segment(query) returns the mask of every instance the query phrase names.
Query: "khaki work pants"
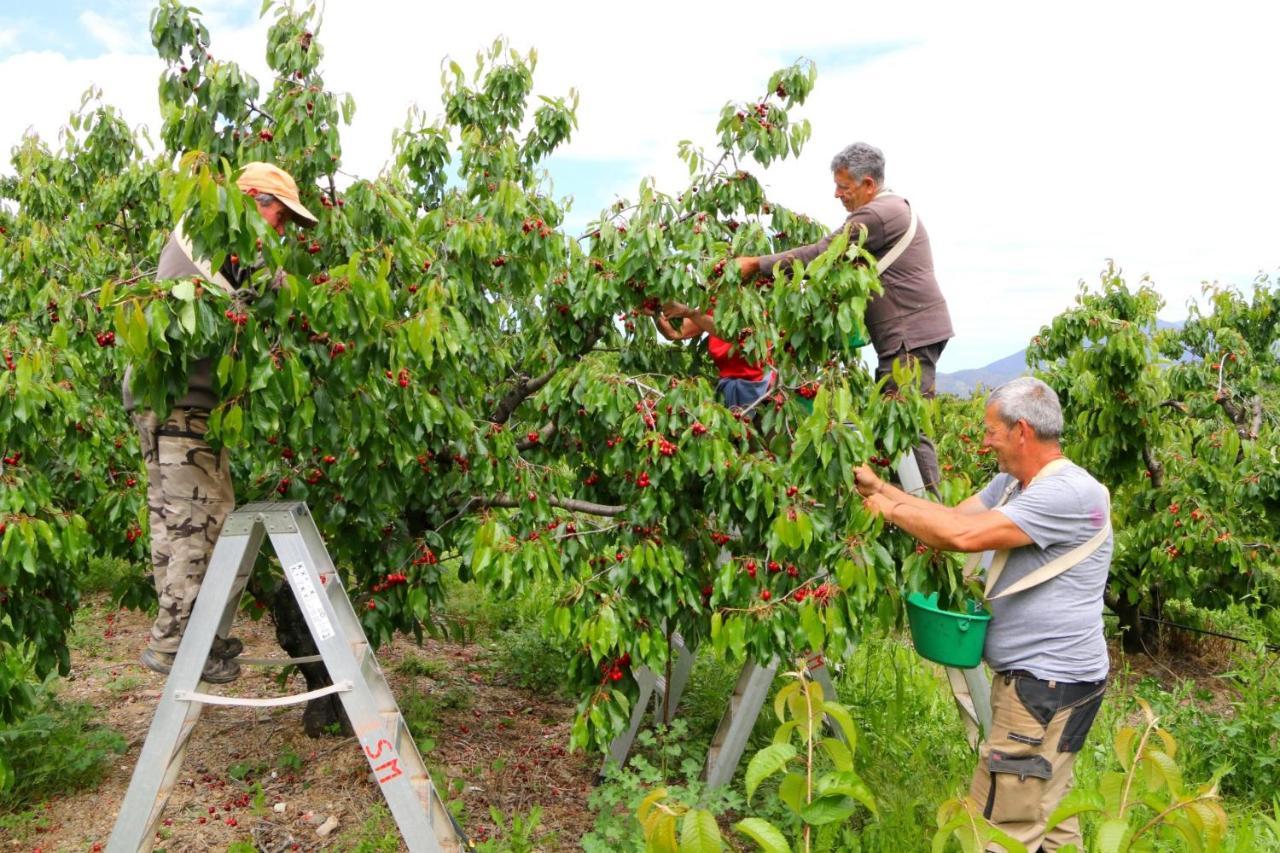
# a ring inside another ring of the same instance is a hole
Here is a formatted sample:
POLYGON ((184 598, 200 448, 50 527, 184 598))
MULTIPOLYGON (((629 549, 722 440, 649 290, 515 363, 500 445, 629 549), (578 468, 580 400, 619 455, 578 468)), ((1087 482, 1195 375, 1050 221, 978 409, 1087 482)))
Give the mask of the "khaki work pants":
POLYGON ((148 478, 148 505, 154 580, 159 600, 159 611, 151 630, 150 648, 156 652, 176 654, 202 583, 216 541, 226 519, 234 507, 234 493, 226 451, 215 453, 204 439, 208 423, 208 413, 197 409, 174 409, 162 424, 153 411, 134 412, 133 419, 138 432, 148 478))
POLYGON ((997 828, 1024 844, 1028 851, 1054 851, 1071 842, 1083 849, 1078 818, 1066 819, 1046 834, 1045 827, 1050 815, 1073 787, 1073 764, 1101 705, 1106 683, 1068 683, 1041 680, 1027 674, 996 674, 992 688, 992 731, 980 748, 979 759, 971 784, 970 796, 997 828))

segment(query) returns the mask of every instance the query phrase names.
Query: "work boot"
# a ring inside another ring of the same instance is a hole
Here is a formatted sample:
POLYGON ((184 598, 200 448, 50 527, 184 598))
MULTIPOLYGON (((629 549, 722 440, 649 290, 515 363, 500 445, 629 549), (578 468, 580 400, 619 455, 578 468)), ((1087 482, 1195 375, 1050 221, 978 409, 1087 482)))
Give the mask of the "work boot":
MULTIPOLYGON (((240 673, 240 666, 234 661, 211 657, 206 660, 202 671, 201 680, 211 683, 218 684, 230 683, 238 678, 240 673)), ((175 655, 156 651, 148 648, 141 653, 140 659, 144 666, 158 673, 168 675, 171 671, 175 655)))
POLYGON ((242 642, 239 638, 231 637, 226 638, 215 636, 212 645, 210 655, 223 660, 230 660, 238 656, 242 653, 244 647, 242 642))

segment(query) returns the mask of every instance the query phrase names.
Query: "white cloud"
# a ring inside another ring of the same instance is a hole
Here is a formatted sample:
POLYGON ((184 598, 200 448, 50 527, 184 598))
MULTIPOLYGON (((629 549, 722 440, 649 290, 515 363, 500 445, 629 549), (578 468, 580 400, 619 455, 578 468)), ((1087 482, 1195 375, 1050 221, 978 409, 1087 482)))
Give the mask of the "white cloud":
POLYGON ((0 28, 0 51, 8 50, 12 46, 16 44, 19 33, 16 28, 0 28))
MULTIPOLYGON (((537 92, 558 95, 573 86, 581 90, 580 128, 564 155, 618 164, 607 190, 633 196, 639 176, 652 173, 670 188, 684 175, 674 150, 682 137, 709 143, 716 113, 724 101, 757 95, 771 70, 801 54, 820 56, 818 90, 799 113, 811 119, 815 135, 801 160, 771 167, 763 177, 776 200, 837 225, 842 212, 831 196, 827 166, 831 154, 855 138, 871 141, 886 150, 890 184, 913 200, 931 234, 938 271, 958 332, 941 365, 946 371, 979 365, 1019 348, 1114 257, 1133 279, 1149 272, 1176 317, 1205 278, 1247 282, 1255 272, 1278 267, 1280 168, 1271 149, 1277 126, 1266 85, 1274 76, 1269 42, 1280 13, 1255 4, 1217 4, 1211 17, 1176 4, 1076 2, 1065 8, 1015 4, 903 4, 851 14, 848 4, 811 3, 798 10, 741 3, 729 14, 713 4, 655 2, 607 16, 580 4, 512 2, 433 4, 330 0, 321 32, 328 84, 357 100, 356 124, 344 133, 346 170, 372 176, 390 156, 390 136, 413 102, 437 114, 441 57, 451 54, 470 72, 475 52, 503 33, 517 49, 538 48, 537 92), (904 46, 858 64, 868 45, 904 46)), ((150 53, 75 61, 28 53, 0 61, 0 79, 42 81, 41 88, 9 86, 0 97, 0 148, 12 144, 25 126, 55 130, 92 80, 131 120, 159 127, 154 86, 162 65, 150 53)), ((215 20, 244 18, 242 1, 206 4, 216 56, 237 60, 269 86, 263 54, 268 19, 234 31, 215 20)))
POLYGON ((108 53, 120 53, 125 51, 135 39, 134 35, 121 27, 118 22, 113 21, 91 10, 85 10, 79 17, 80 23, 98 43, 102 45, 108 53))

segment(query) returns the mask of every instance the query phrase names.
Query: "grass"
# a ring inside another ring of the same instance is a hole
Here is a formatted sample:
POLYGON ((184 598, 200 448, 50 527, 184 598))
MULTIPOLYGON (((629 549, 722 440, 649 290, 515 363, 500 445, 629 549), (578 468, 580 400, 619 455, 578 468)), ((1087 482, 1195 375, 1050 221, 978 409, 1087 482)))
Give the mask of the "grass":
POLYGON ((409 654, 405 656, 400 662, 395 665, 394 672, 409 677, 426 677, 436 681, 442 680, 448 675, 447 665, 440 661, 409 654))
POLYGON ((116 697, 136 691, 146 683, 146 679, 139 674, 131 673, 119 676, 106 683, 105 687, 112 695, 116 697))
POLYGON ((60 795, 97 784, 111 756, 124 753, 126 743, 119 733, 95 722, 100 713, 88 703, 64 703, 57 698, 47 683, 40 688, 36 713, 12 725, 0 727, 0 815, 17 813, 46 796, 60 795))
POLYGON ((334 849, 353 851, 353 853, 396 853, 400 850, 401 840, 400 833, 395 822, 385 804, 377 801, 371 808, 369 814, 361 824, 341 834, 334 844, 334 849))
POLYGON ((411 692, 400 700, 400 709, 410 732, 413 736, 421 752, 428 753, 435 748, 435 736, 440 732, 442 712, 464 710, 470 706, 472 696, 464 687, 454 686, 440 693, 411 692))

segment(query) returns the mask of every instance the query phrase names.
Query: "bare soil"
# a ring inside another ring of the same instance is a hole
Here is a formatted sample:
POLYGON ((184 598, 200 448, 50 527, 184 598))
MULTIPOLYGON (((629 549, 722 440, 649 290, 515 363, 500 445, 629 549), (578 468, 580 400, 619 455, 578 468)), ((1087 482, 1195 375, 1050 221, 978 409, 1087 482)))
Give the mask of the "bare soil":
MULTIPOLYGON (((485 646, 427 640, 421 648, 402 636, 379 651, 379 659, 433 773, 449 802, 462 801, 461 822, 472 840, 483 840, 501 832, 490 816, 491 805, 505 815, 522 814, 534 806, 542 807, 543 850, 566 849, 590 828, 591 815, 585 804, 599 767, 593 755, 566 752, 574 707, 568 702, 505 684, 485 646)), ((165 809, 155 848, 170 851, 224 850, 235 842, 247 842, 259 850, 347 850, 396 832, 357 740, 339 735, 312 740, 301 730, 302 705, 269 709, 207 706, 190 740, 178 782, 165 809), (332 816, 337 828, 322 838, 317 830, 332 816)), ((164 685, 164 677, 144 668, 137 660, 147 641, 150 617, 140 612, 111 610, 100 600, 86 602, 72 647, 72 671, 59 692, 63 699, 91 703, 128 744, 96 789, 51 799, 35 829, 24 837, 0 841, 0 850, 79 851, 104 849, 164 685)), ((299 675, 279 686, 279 668, 245 667, 240 678, 218 692, 263 698, 306 690, 299 675)), ((244 657, 282 657, 270 620, 240 619, 233 632, 245 642, 244 657)))

